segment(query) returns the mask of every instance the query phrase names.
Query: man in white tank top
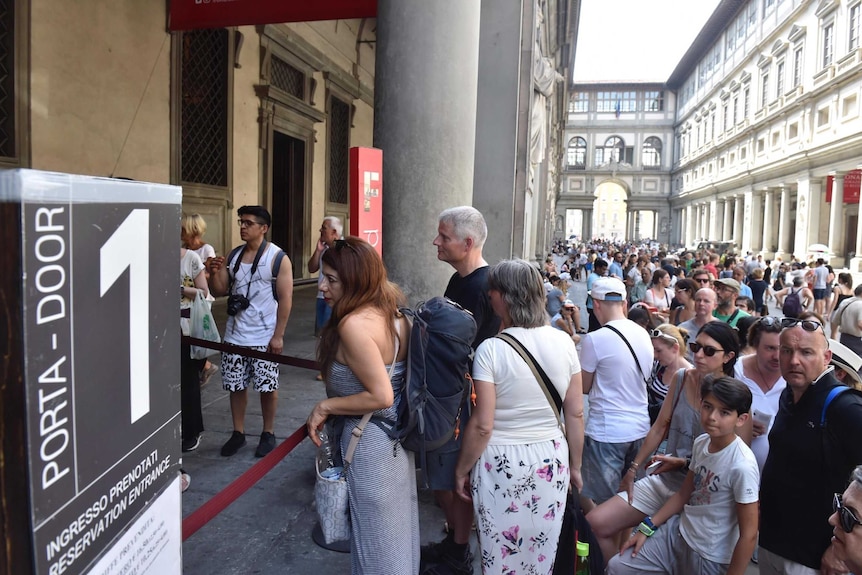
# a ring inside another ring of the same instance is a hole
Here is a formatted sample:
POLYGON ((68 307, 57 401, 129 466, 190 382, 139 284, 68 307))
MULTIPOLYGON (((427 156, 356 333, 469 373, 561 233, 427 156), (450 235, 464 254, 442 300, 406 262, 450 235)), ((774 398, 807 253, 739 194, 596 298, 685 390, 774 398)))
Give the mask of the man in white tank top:
MULTIPOLYGON (((271 224, 271 216, 263 206, 242 206, 238 211, 241 238, 247 243, 229 262, 223 257, 213 258, 210 265, 210 290, 216 296, 228 295, 228 319, 223 342, 249 349, 277 354, 282 354, 284 333, 292 305, 292 267, 288 257, 283 256, 277 276, 273 277, 273 267, 281 251, 279 247, 265 240, 265 235, 271 224)), ((279 369, 279 363, 224 352, 221 364, 224 389, 230 392, 230 403, 234 431, 220 452, 224 456, 232 456, 246 443, 244 421, 247 402, 247 391, 250 384, 259 392, 263 419, 263 428, 255 455, 262 458, 275 447, 274 425, 276 412, 279 369)))

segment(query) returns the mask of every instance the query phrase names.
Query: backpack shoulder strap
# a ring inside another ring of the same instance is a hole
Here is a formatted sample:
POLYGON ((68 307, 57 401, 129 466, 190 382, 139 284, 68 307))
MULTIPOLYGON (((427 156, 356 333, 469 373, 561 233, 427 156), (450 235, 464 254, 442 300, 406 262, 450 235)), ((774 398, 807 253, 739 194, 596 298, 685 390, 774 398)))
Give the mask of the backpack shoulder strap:
MULTIPOLYGON (((232 249, 229 254, 226 261, 229 267, 231 261, 244 249, 245 245, 243 244, 232 249)), ((231 275, 231 280, 235 277, 238 269, 241 258, 237 258, 235 265, 233 267, 231 275)), ((230 269, 230 267, 227 268, 230 269)))
POLYGON ((828 394, 824 402, 821 415, 820 426, 822 428, 826 426, 827 412, 829 406, 836 397, 842 393, 849 390, 850 388, 844 385, 840 385, 832 388, 828 394))
POLYGON ((629 349, 639 371, 643 379, 645 384, 649 385, 649 379, 643 376, 643 370, 640 364, 636 354, 633 348, 630 343, 620 331, 614 327, 608 324, 607 324, 602 327, 608 328, 619 336, 623 341, 629 349))
POLYGON ((278 300, 277 288, 276 284, 281 265, 284 258, 286 254, 283 250, 279 250, 275 256, 273 260, 272 271, 272 291, 273 297, 277 303, 278 300))

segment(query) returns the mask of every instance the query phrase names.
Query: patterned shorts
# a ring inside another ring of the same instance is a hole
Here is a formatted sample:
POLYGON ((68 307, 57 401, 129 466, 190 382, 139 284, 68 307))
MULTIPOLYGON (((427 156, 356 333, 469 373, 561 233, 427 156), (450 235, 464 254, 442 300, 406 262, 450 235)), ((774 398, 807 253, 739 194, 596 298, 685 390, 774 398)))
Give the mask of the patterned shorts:
MULTIPOLYGON (((221 371, 224 390, 232 392, 245 390, 252 383, 255 390, 261 392, 273 392, 278 389, 279 381, 279 363, 253 358, 231 353, 223 352, 221 356, 221 371)), ((247 349, 264 352, 267 350, 267 345, 262 346, 237 346, 247 349)))

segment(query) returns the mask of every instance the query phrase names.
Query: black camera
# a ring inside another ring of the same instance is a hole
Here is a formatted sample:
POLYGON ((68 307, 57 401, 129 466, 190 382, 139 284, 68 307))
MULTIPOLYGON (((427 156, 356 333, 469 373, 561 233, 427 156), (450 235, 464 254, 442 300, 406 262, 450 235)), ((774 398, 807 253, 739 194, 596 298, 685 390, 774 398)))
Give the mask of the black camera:
POLYGON ((241 311, 247 309, 250 305, 250 300, 246 297, 240 294, 233 294, 228 297, 227 304, 227 312, 229 316, 234 316, 241 311))

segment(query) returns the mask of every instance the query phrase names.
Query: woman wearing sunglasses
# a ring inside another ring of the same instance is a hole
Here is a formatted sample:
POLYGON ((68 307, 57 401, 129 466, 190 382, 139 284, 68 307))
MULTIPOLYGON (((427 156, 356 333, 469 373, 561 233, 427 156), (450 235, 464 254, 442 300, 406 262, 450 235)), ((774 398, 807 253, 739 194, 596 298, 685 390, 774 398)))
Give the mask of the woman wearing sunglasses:
POLYGON ((688 369, 693 366, 686 359, 687 342, 689 337, 688 331, 667 323, 665 323, 650 331, 655 360, 653 371, 648 388, 648 406, 650 413, 651 423, 655 423, 664 400, 667 394, 672 377, 682 369, 688 369))
MULTIPOLYGON (((694 439, 703 433, 700 421, 700 387, 707 376, 732 375, 740 345, 735 330, 723 322, 714 321, 705 324, 689 347, 694 353, 694 369, 680 369, 674 374, 657 419, 648 433, 638 453, 621 481, 619 494, 590 511, 587 517, 598 540, 606 562, 614 554, 619 552, 621 532, 627 534, 646 517, 656 512, 682 485, 687 473, 694 439), (653 455, 667 436, 666 455, 653 455), (636 481, 636 476, 650 464, 646 476, 636 481)), ((746 432, 739 435, 750 445, 750 424, 746 432)))
POLYGON ((779 339, 782 328, 780 319, 770 316, 762 316, 748 329, 748 343, 754 350, 753 354, 744 356, 735 365, 734 376, 750 388, 753 398, 752 406, 753 436, 751 446, 761 471, 766 460, 769 448, 768 435, 778 409, 779 397, 787 385, 780 372, 779 355, 780 346, 779 339))
POLYGON ((833 527, 833 535, 832 544, 838 559, 844 562, 848 570, 853 573, 862 573, 862 509, 862 466, 858 466, 852 474, 850 485, 843 494, 835 494, 833 502, 833 513, 828 520, 833 527))

